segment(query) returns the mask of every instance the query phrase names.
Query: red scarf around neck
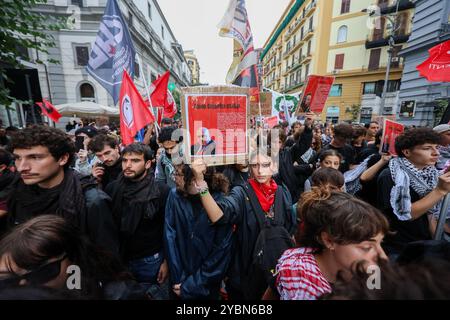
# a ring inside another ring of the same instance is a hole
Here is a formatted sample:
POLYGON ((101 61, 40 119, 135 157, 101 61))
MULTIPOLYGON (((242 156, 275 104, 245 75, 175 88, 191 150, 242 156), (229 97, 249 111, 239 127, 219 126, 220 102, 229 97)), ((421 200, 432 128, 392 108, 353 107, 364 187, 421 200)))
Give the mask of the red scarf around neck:
POLYGON ((274 180, 272 178, 269 185, 262 184, 258 183, 255 179, 250 179, 248 180, 254 191, 257 197, 262 208, 265 212, 268 212, 273 204, 275 199, 275 194, 278 187, 278 186, 274 180))

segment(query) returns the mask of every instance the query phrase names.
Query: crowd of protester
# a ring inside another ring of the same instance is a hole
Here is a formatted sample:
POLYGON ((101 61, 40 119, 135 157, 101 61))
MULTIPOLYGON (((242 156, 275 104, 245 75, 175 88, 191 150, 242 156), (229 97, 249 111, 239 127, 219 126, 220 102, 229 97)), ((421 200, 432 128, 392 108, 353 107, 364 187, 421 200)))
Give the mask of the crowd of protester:
MULTIPOLYGON (((214 153, 216 143, 206 127, 200 130, 191 151, 197 158, 189 164, 184 159, 183 136, 178 134, 181 123, 164 118, 159 126, 148 125, 141 141, 123 147, 117 125, 89 119, 67 123, 66 132, 47 126, 35 125, 22 129, 12 127, 0 129, 0 299, 24 299, 30 296, 42 299, 266 300, 366 299, 450 299, 450 216, 448 212, 442 239, 433 240, 444 198, 450 191, 450 125, 443 124, 433 128, 407 128, 395 141, 396 155, 380 152, 382 127, 375 121, 365 125, 319 123, 311 113, 302 121, 280 124, 269 132, 267 148, 252 148, 246 161, 225 166, 207 166, 200 156, 214 153), (372 288, 367 285, 373 266, 380 269, 380 287, 372 288), (65 271, 81 269, 79 285, 70 286, 71 273, 65 271)), ((263 140, 261 127, 249 145, 260 147, 263 140)))

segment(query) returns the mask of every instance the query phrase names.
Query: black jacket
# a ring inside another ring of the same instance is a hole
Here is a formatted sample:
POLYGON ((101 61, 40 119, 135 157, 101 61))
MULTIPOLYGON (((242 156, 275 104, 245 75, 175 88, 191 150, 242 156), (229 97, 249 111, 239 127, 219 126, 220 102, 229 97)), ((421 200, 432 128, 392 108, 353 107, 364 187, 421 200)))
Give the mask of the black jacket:
MULTIPOLYGON (((240 291, 244 291, 247 279, 253 275, 248 273, 252 260, 253 252, 260 229, 255 213, 247 193, 241 185, 233 188, 229 195, 216 202, 222 210, 224 214, 216 223, 216 225, 227 224, 230 226, 235 226, 235 230, 232 251, 232 256, 230 266, 228 272, 229 282, 234 289, 240 291)), ((282 190, 281 197, 276 197, 274 207, 275 215, 280 214, 284 215, 284 226, 288 232, 293 236, 296 231, 296 215, 291 205, 292 201, 289 191, 283 186, 278 185, 282 190)))
POLYGON ((312 173, 312 167, 308 164, 301 160, 301 156, 311 147, 313 133, 311 128, 306 127, 300 138, 293 146, 282 149, 279 154, 279 172, 273 177, 278 184, 285 184, 291 195, 292 203, 296 203, 304 189, 304 183, 312 173), (293 166, 296 161, 299 165, 293 166))
MULTIPOLYGON (((61 199, 73 199, 77 198, 81 199, 81 203, 80 210, 73 213, 74 216, 69 216, 63 215, 63 217, 70 220, 79 228, 81 232, 89 236, 90 240, 98 246, 116 255, 118 254, 118 235, 116 226, 113 220, 111 209, 111 199, 108 195, 98 188, 90 176, 82 177, 75 173, 75 178, 80 187, 76 190, 82 190, 81 198, 74 194, 60 194, 58 202, 51 206, 57 209, 56 212, 38 212, 30 213, 22 209, 20 201, 14 200, 18 196, 14 196, 14 190, 8 202, 8 230, 19 224, 21 224, 34 217, 44 214, 58 214, 58 210, 61 206, 61 199)), ((21 182, 20 179, 15 186, 16 190, 21 182)))
POLYGON ((121 256, 124 262, 145 257, 159 253, 163 250, 163 238, 164 218, 166 201, 169 190, 168 186, 155 180, 152 173, 148 173, 151 175, 151 182, 146 188, 137 194, 133 200, 128 202, 120 200, 120 189, 121 177, 109 185, 106 190, 113 200, 114 212, 118 211, 119 213, 115 218, 116 224, 119 231, 120 251, 121 256), (143 203, 142 199, 145 199, 143 203), (116 207, 121 206, 121 208, 116 207))

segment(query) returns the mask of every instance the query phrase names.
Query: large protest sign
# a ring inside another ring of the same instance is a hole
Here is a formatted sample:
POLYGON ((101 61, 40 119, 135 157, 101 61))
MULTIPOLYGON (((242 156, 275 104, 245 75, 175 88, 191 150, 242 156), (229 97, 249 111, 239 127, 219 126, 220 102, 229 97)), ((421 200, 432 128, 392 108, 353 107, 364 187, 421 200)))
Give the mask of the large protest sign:
POLYGON ((380 153, 389 153, 393 155, 396 155, 395 146, 395 141, 396 137, 400 135, 404 130, 404 125, 400 123, 385 119, 384 121, 383 130, 383 134, 380 147, 380 153))
POLYGON ((334 77, 324 76, 310 75, 308 77, 306 85, 299 102, 299 106, 296 112, 302 114, 310 112, 317 113, 321 113, 324 107, 329 94, 330 90, 335 78, 334 77))
POLYGON ((186 130, 184 138, 185 161, 190 162, 197 158, 201 158, 209 165, 219 165, 237 163, 245 161, 248 153, 248 141, 247 136, 249 105, 249 93, 248 88, 244 88, 224 86, 216 86, 214 87, 201 87, 183 88, 181 98, 183 126, 186 130))

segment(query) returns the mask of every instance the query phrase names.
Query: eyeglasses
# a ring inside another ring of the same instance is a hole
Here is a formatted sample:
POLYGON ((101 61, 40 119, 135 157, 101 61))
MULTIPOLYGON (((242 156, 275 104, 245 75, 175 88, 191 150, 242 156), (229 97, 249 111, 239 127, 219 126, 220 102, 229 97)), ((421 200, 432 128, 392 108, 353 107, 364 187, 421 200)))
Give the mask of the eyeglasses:
POLYGON ((57 260, 42 265, 36 269, 22 275, 18 275, 10 272, 0 272, 0 288, 3 288, 13 286, 18 286, 22 280, 26 280, 27 284, 37 285, 41 285, 46 283, 55 278, 60 274, 61 270, 61 263, 67 256, 65 253, 62 257, 57 260))
POLYGON ((250 166, 252 169, 256 169, 260 167, 266 169, 270 167, 271 163, 270 162, 268 163, 262 163, 250 164, 250 166))

